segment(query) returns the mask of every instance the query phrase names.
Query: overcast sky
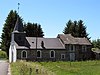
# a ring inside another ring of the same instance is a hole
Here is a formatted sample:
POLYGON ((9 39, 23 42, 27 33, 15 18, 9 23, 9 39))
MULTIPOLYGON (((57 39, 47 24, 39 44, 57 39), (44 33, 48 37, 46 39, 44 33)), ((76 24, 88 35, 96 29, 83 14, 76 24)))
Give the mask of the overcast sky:
POLYGON ((96 39, 100 38, 100 0, 0 0, 0 36, 2 33, 3 24, 5 23, 6 17, 7 17, 9 12, 11 11, 9 10, 17 10, 18 6, 17 4, 20 3, 19 15, 23 18, 24 22, 32 22, 40 24, 42 26, 45 36, 45 37, 54 38, 59 34, 62 34, 63 31, 65 26, 66 26, 67 21, 71 19, 72 21, 77 20, 77 21, 81 19, 82 21, 83 19, 85 26, 86 24, 87 30, 87 31, 92 40, 95 39, 96 39))

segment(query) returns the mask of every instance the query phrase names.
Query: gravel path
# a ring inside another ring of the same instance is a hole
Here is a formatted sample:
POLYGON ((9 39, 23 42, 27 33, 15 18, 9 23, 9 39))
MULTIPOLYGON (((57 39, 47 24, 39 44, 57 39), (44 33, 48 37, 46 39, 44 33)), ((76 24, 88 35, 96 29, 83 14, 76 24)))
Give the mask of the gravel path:
POLYGON ((7 75, 8 71, 8 66, 9 66, 8 62, 4 60, 0 60, 0 75, 7 75))

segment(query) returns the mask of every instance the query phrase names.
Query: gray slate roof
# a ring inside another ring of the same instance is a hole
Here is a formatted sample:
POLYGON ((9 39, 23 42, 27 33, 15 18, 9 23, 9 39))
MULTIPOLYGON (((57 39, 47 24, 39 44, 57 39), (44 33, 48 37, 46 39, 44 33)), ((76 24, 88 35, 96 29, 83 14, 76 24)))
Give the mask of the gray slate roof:
MULTIPOLYGON (((38 37, 37 40, 37 48, 39 49, 43 49, 43 46, 42 48, 41 44, 43 40, 44 46, 44 48, 47 49, 65 49, 64 45, 63 44, 60 40, 59 38, 42 38, 38 37)), ((36 49, 36 37, 26 37, 26 39, 30 46, 30 49, 36 49)), ((16 45, 17 49, 24 49, 22 48, 28 49, 28 47, 24 46, 18 46, 17 42, 16 45)), ((27 43, 26 42, 26 44, 27 44, 27 43)))
POLYGON ((64 44, 73 44, 86 45, 92 45, 87 38, 76 38, 74 37, 70 34, 58 34, 58 38, 60 38, 64 44))
MULTIPOLYGON (((71 44, 84 45, 91 45, 91 44, 87 38, 76 38, 74 37, 70 34, 65 34, 67 35, 61 34, 60 35, 59 33, 58 38, 42 38, 38 37, 37 40, 37 49, 65 49, 65 44, 71 44), (44 45, 43 47, 42 45, 42 41, 44 45)), ((21 45, 18 45, 15 41, 16 48, 19 49, 36 49, 36 37, 26 37, 25 42, 26 43, 20 46, 21 45)))
POLYGON ((23 25, 20 18, 18 17, 13 31, 16 32, 23 32, 23 25))

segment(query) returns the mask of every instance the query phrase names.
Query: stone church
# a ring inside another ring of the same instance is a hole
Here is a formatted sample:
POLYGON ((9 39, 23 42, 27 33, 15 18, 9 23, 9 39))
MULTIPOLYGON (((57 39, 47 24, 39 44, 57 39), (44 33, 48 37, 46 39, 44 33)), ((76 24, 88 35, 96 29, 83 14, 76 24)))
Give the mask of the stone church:
POLYGON ((91 58, 91 49, 92 45, 91 44, 87 38, 76 38, 74 37, 70 34, 57 34, 59 35, 55 38, 50 38, 34 37, 26 37, 26 35, 24 34, 26 34, 23 30, 23 24, 20 24, 19 22, 19 18, 18 18, 15 25, 14 29, 12 33, 11 42, 9 50, 9 62, 16 62, 18 60, 22 60, 39 61, 68 61, 83 60, 87 60, 91 58))

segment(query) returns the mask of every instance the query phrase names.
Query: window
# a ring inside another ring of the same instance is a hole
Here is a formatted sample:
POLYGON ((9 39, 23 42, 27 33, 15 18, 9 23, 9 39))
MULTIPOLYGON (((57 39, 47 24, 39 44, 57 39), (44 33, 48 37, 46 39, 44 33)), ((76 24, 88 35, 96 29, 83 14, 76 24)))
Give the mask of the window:
POLYGON ((69 45, 69 50, 71 51, 75 51, 75 46, 73 45, 69 45))
POLYGON ((86 46, 82 46, 82 52, 86 52, 86 46))
POLYGON ((21 58, 27 58, 27 51, 23 50, 21 53, 21 58))
POLYGON ((37 58, 41 58, 41 50, 37 50, 37 58))
POLYGON ((50 52, 50 58, 55 58, 55 52, 56 51, 52 50, 50 52))
POLYGON ((65 54, 61 54, 61 59, 65 59, 65 54))

